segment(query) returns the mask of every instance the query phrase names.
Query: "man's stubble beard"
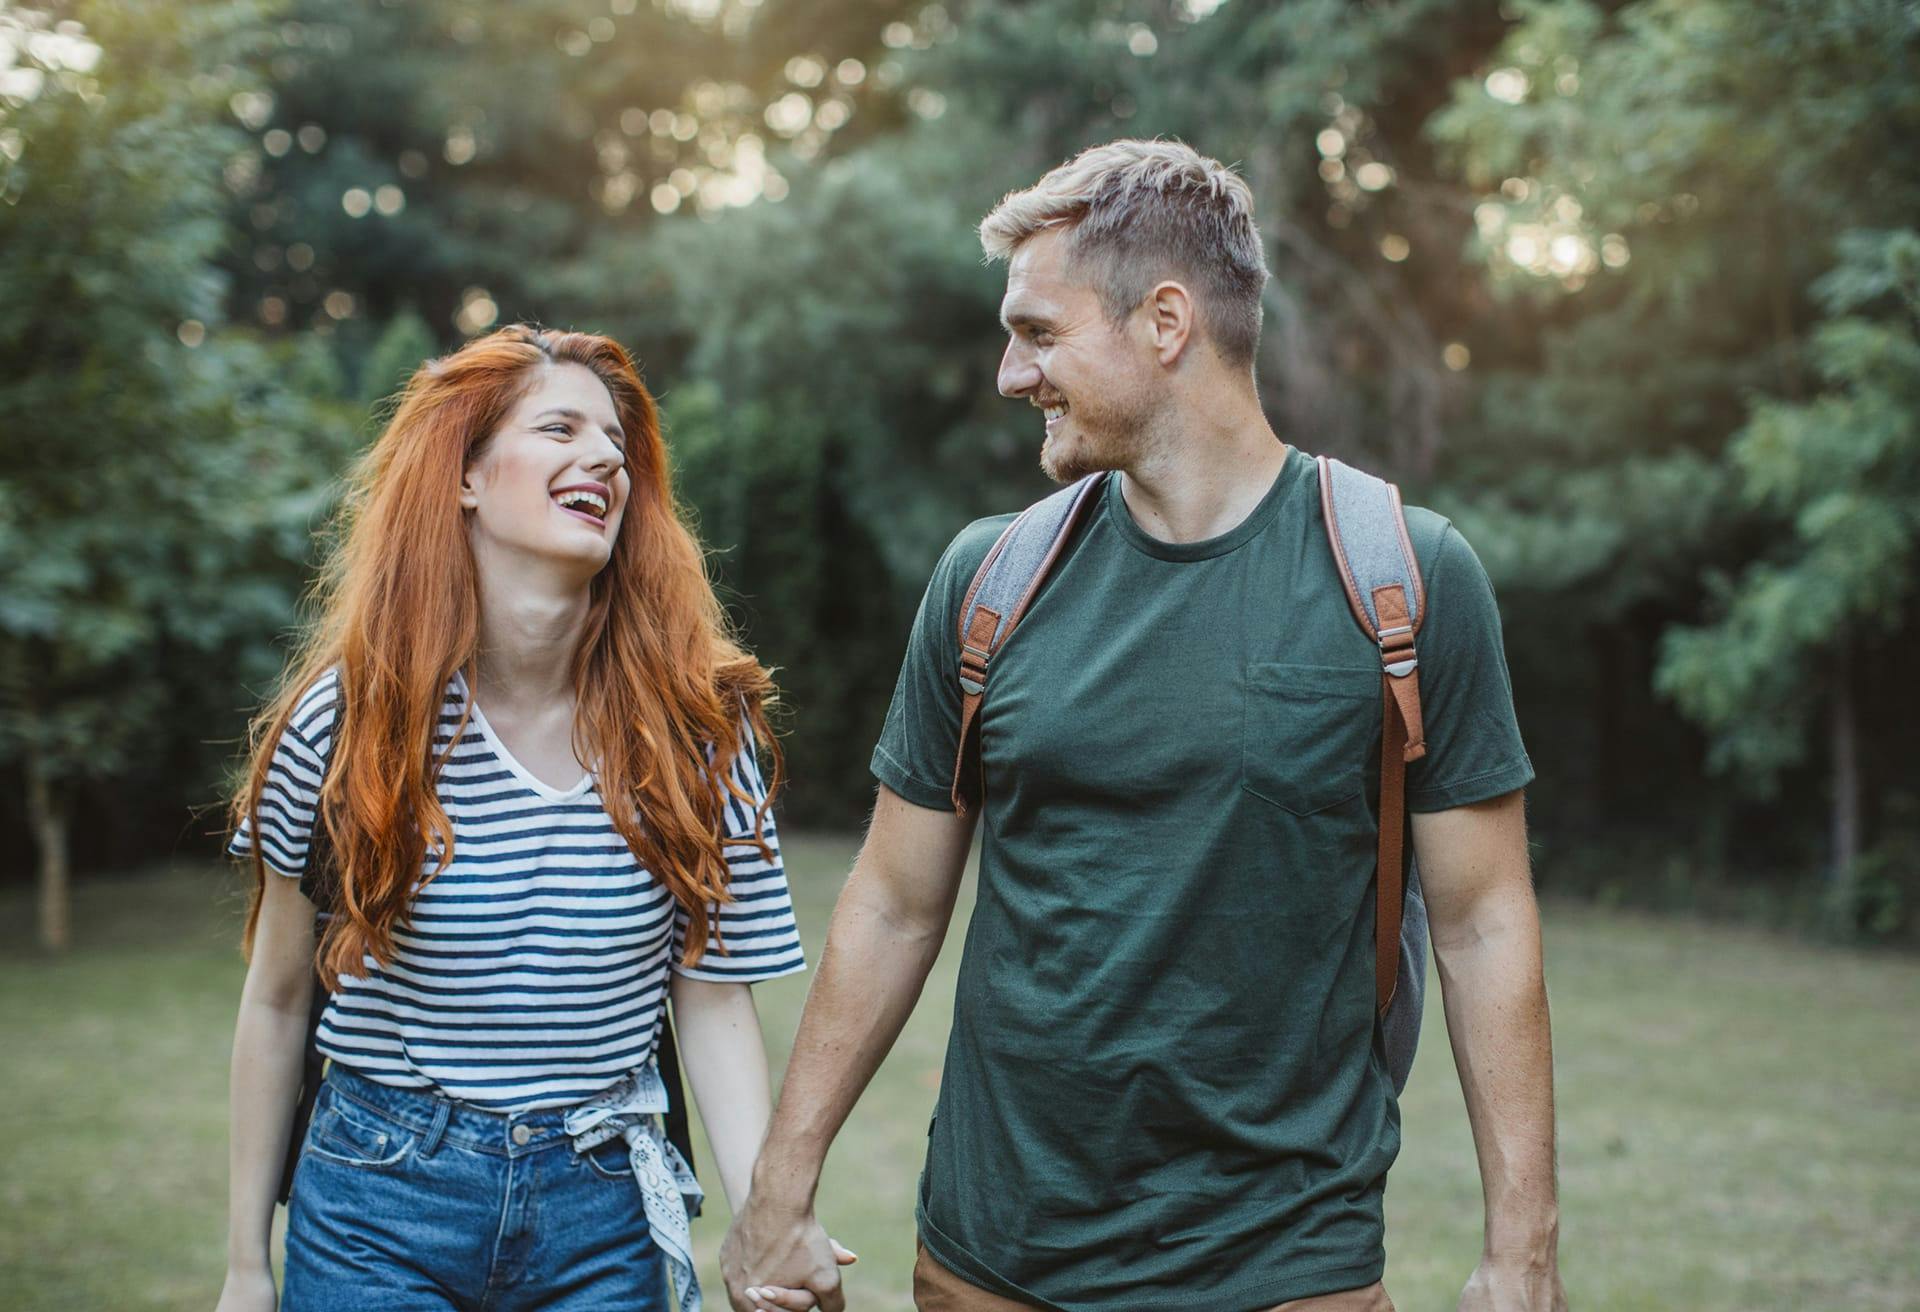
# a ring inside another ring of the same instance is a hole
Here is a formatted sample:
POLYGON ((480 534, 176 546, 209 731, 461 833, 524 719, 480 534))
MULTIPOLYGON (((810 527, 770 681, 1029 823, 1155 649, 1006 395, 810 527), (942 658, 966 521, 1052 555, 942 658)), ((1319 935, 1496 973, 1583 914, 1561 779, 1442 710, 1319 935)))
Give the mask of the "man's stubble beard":
POLYGON ((1128 415, 1116 411, 1093 412, 1083 420, 1076 416, 1067 420, 1077 428, 1070 443, 1060 444, 1050 437, 1043 443, 1039 464, 1048 478, 1060 486, 1070 484, 1092 473, 1126 469, 1147 447, 1150 416, 1145 413, 1128 415))

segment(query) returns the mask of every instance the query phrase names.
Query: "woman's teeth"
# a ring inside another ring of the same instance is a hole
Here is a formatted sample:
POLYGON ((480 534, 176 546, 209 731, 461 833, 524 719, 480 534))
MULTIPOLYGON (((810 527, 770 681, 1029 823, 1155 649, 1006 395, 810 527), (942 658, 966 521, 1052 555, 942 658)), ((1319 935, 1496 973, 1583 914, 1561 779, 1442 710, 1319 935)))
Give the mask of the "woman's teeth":
POLYGON ((582 490, 567 490, 556 495, 555 500, 564 508, 574 510, 604 519, 607 508, 607 500, 593 492, 582 490))

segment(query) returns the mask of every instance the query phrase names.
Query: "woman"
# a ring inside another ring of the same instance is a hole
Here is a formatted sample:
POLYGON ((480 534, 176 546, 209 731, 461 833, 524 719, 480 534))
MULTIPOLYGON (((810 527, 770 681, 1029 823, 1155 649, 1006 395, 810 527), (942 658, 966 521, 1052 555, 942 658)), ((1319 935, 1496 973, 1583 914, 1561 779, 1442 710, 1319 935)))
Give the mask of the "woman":
POLYGON ((768 1072, 749 984, 804 967, 770 810, 781 758, 766 721, 770 675, 729 638, 697 545, 677 514, 653 402, 622 348, 603 338, 514 326, 421 367, 353 481, 340 542, 320 585, 318 618, 274 701, 255 723, 250 768, 234 802, 234 854, 250 858, 257 878, 233 1062, 229 1266, 221 1309, 272 1309, 269 1224, 298 1089, 315 964, 331 993, 317 1035, 329 1065, 298 1160, 286 1234, 285 1301, 291 1312, 339 1308, 663 1308, 698 1308, 684 1206, 699 1190, 660 1128, 666 1093, 653 1057, 667 998, 728 1202, 741 1203, 769 1113, 768 1072), (300 886, 320 848, 333 915, 316 939, 315 908, 300 886), (763 784, 756 746, 775 767, 763 784))

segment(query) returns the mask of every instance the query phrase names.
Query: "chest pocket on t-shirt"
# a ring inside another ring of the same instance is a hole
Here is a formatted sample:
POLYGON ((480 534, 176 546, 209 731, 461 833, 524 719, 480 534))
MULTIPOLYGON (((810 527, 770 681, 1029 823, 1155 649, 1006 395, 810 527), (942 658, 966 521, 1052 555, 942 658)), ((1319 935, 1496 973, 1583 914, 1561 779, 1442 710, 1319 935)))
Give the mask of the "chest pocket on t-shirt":
POLYGON ((1258 663, 1247 666, 1243 743, 1242 785, 1248 792, 1301 816, 1324 810, 1360 794, 1364 790, 1371 748, 1380 735, 1382 707, 1380 670, 1278 663, 1258 663))

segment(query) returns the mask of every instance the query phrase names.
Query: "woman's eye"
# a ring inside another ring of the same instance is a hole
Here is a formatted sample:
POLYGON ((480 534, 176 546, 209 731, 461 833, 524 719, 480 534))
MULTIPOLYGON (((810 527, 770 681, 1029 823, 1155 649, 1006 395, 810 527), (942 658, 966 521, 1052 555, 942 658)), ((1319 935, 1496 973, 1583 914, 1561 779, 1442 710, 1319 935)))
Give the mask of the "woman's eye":
POLYGON ((563 424, 554 424, 543 426, 539 431, 550 433, 556 433, 562 436, 566 436, 570 437, 572 433, 570 428, 563 424))

